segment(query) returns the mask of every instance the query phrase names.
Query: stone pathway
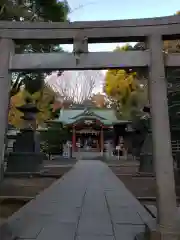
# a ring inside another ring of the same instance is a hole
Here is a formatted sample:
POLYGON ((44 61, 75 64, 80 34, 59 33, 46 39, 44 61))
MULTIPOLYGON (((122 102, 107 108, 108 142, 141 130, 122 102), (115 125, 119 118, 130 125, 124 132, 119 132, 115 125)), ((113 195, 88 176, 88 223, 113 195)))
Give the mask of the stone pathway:
POLYGON ((8 229, 19 239, 28 240, 32 239, 43 240, 116 240, 120 239, 125 240, 134 240, 135 235, 145 230, 145 223, 153 221, 152 217, 147 212, 125 187, 123 183, 119 180, 105 164, 99 161, 82 161, 77 163, 72 170, 59 180, 26 205, 19 211, 12 216, 7 223, 8 229))
POLYGON ((82 150, 73 153, 73 156, 77 158, 76 159, 91 160, 95 160, 101 158, 102 158, 101 152, 97 152, 92 150, 92 149, 87 150, 89 151, 83 151, 83 149, 80 149, 82 150))

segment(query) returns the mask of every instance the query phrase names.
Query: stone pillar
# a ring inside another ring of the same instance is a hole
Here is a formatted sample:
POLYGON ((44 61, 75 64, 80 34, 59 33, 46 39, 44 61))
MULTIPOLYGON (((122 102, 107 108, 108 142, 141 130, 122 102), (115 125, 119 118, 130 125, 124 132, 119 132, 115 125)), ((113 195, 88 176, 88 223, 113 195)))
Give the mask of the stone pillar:
MULTIPOLYGON (((97 138, 97 149, 100 152, 100 144, 99 144, 99 139, 97 138)), ((99 134, 98 134, 99 135, 99 134)), ((98 136, 99 137, 99 136, 98 136)))
POLYGON ((0 180, 2 179, 3 175, 3 169, 4 153, 4 149, 5 135, 7 127, 8 121, 7 117, 8 117, 9 96, 11 84, 11 74, 9 71, 9 65, 11 56, 14 52, 14 45, 12 40, 8 39, 0 39, 0 123, 1 127, 0 136, 0 180))
POLYGON ((104 137, 103 130, 103 126, 101 126, 100 140, 101 152, 103 156, 104 142, 104 137))
POLYGON ((72 149, 74 153, 76 149, 76 130, 74 125, 73 124, 72 135, 72 149))
POLYGON ((167 91, 167 84, 165 75, 164 62, 164 58, 162 50, 163 46, 163 43, 160 35, 153 35, 149 37, 149 44, 151 59, 150 67, 149 88, 149 94, 151 106, 152 129, 153 151, 153 159, 154 167, 156 175, 157 195, 158 217, 158 229, 163 236, 169 236, 162 239, 177 239, 168 235, 175 230, 176 224, 177 209, 176 204, 175 183, 174 179, 173 162, 171 147, 170 127, 169 120, 168 108, 167 91))

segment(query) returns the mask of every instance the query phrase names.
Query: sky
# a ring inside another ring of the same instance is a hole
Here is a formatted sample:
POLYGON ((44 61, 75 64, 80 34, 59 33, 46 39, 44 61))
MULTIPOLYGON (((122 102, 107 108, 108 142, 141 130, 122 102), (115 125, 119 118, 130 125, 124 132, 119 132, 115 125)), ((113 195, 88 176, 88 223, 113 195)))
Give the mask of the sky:
MULTIPOLYGON (((117 20, 126 19, 145 18, 158 17, 172 15, 176 13, 176 12, 180 10, 180 0, 131 0, 71 0, 67 0, 71 9, 71 13, 69 14, 69 18, 72 22, 75 21, 85 21, 108 20, 117 20)), ((107 44, 89 44, 89 52, 104 51, 110 51, 114 50, 117 46, 123 44, 113 43, 107 44)), ((62 45, 64 50, 72 52, 73 46, 71 45, 62 45)), ((97 87, 95 92, 101 92, 102 87, 97 87)), ((58 81, 58 79, 51 78, 51 81, 58 81)), ((105 75, 105 70, 101 72, 105 75)))
MULTIPOLYGON (((69 17, 71 21, 85 21, 108 20, 116 20, 127 19, 142 18, 157 17, 171 15, 175 14, 180 8, 180 0, 132 0, 73 0, 68 0, 71 10, 69 17)), ((93 52, 94 51, 111 51, 119 44, 115 43, 110 44, 89 44, 89 51, 93 52)), ((64 49, 68 51, 72 51, 72 45, 70 46, 63 46, 64 49)))

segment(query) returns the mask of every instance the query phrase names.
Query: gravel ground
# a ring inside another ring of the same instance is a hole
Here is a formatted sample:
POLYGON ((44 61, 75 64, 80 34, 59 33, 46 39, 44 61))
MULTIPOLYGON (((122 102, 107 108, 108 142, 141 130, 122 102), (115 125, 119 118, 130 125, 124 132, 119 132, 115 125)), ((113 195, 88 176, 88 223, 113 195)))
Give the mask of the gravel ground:
MULTIPOLYGON (((135 167, 137 166, 125 166, 123 167, 111 167, 112 170, 125 185, 137 198, 141 198, 146 197, 146 198, 151 197, 156 197, 156 181, 155 177, 151 176, 135 176, 137 168, 135 167)), ((180 175, 178 174, 177 173, 175 177, 176 181, 176 191, 177 197, 180 197, 180 175)))

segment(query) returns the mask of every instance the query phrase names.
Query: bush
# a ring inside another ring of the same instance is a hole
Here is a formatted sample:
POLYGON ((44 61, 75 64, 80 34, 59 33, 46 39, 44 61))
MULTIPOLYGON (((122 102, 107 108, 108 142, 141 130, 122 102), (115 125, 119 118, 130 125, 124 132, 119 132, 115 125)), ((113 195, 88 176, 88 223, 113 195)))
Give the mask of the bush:
POLYGON ((63 148, 63 144, 66 143, 69 138, 69 133, 68 129, 62 126, 62 124, 54 124, 56 123, 49 125, 48 129, 40 132, 41 140, 41 149, 44 153, 49 154, 62 154, 63 148))

